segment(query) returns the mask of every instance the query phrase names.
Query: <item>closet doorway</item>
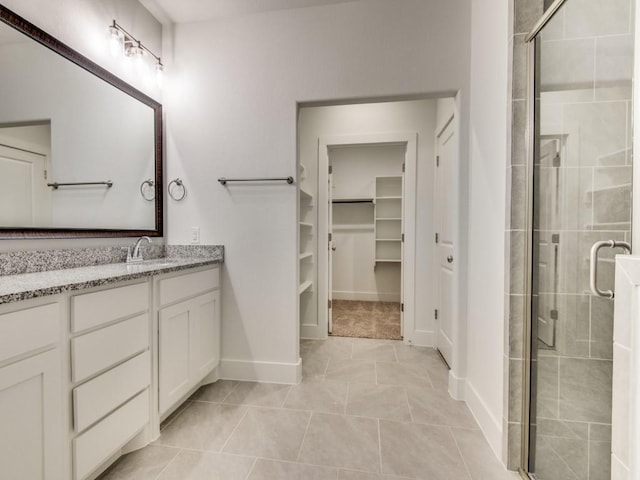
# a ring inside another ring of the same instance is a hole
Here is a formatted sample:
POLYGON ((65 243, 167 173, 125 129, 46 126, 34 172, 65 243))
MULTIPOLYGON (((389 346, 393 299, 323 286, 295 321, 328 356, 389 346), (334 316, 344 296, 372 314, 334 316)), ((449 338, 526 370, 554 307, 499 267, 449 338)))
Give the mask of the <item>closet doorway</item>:
POLYGON ((328 147, 329 178, 327 193, 329 208, 328 283, 328 322, 329 334, 337 336, 384 339, 402 339, 402 309, 403 211, 404 169, 406 144, 371 144, 328 147))
POLYGON ((403 338, 406 320, 413 319, 413 280, 415 276, 415 222, 404 222, 405 218, 415 218, 415 182, 405 182, 405 178, 415 178, 417 138, 415 133, 384 133, 319 138, 318 159, 318 185, 327 187, 318 189, 318 244, 327 246, 318 249, 318 318, 330 335, 398 339, 403 338))

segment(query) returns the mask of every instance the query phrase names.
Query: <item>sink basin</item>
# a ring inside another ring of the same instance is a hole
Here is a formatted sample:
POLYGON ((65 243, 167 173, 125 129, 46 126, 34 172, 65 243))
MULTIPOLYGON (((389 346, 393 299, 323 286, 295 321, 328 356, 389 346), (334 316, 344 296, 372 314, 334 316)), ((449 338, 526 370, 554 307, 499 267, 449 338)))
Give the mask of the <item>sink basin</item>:
POLYGON ((156 259, 152 259, 141 261, 143 262, 129 263, 126 265, 130 266, 150 266, 158 268, 169 267, 176 265, 181 260, 170 258, 158 258, 156 259))

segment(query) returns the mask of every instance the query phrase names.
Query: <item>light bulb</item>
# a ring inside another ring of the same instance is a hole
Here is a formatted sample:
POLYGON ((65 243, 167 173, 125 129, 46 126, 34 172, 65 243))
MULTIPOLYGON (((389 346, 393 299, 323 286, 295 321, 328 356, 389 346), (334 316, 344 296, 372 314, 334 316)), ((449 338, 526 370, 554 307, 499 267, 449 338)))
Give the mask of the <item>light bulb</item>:
POLYGON ((116 27, 115 23, 108 28, 109 42, 109 49, 112 56, 117 56, 123 54, 124 42, 124 36, 122 32, 116 27))
POLYGON ((164 71, 164 67, 160 60, 159 59, 155 66, 156 80, 157 86, 162 89, 163 83, 164 71))

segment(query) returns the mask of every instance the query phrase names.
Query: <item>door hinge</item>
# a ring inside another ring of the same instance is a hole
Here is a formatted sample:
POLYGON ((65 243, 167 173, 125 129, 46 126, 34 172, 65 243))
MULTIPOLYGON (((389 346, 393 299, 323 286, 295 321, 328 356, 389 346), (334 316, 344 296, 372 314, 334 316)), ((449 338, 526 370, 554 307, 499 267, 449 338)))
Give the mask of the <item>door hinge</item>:
POLYGON ((405 173, 405 163, 403 163, 402 166, 402 172, 405 173))
POLYGON ((558 320, 558 310, 553 309, 553 310, 550 311, 550 318, 553 320, 558 320))
POLYGON ((556 233, 557 234, 552 234, 552 243, 555 244, 559 244, 560 242, 560 235, 556 233))
POLYGON ((437 233, 435 233, 435 243, 437 244, 439 241, 439 234, 437 233))
POLYGON ((401 303, 401 312, 404 312, 404 303, 401 303))
POLYGON ((439 156, 440 155, 436 156, 436 167, 439 167, 440 163, 440 158, 439 156))
POLYGON ((438 309, 435 309, 434 312, 434 319, 436 319, 437 321, 438 317, 438 309))
POLYGON ((331 242, 332 240, 332 233, 329 233, 328 236, 328 241, 331 242))
POLYGON ((332 307, 332 300, 329 299, 328 302, 328 308, 331 309, 332 307))
POLYGON ((403 232, 401 235, 401 242, 404 242, 405 240, 405 236, 403 232))
POLYGON ((44 179, 47 180, 47 176, 48 176, 47 170, 44 170, 44 179))
POLYGON ((560 153, 556 153, 553 159, 553 167, 560 167, 561 165, 561 158, 560 153))
POLYGON ((331 174, 332 174, 332 168, 331 164, 328 168, 328 173, 331 174))

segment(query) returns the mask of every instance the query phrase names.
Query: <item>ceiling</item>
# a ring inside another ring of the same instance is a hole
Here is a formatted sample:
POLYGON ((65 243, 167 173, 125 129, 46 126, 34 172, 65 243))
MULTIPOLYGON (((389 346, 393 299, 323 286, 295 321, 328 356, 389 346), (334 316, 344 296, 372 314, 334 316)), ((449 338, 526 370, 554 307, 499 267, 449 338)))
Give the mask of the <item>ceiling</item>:
POLYGON ((352 2, 357 0, 142 0, 141 2, 157 17, 165 17, 163 21, 169 21, 173 23, 183 23, 223 18, 278 10, 300 8, 352 2))

